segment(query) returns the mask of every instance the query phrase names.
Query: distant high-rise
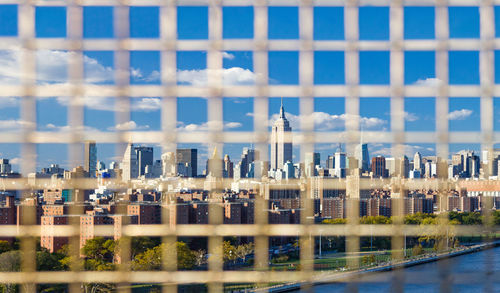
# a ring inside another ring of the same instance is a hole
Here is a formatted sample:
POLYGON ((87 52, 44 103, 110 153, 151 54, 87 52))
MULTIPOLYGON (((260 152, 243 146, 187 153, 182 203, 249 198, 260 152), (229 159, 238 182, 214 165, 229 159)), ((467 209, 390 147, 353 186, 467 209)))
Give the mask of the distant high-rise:
POLYGON ((385 157, 381 156, 378 156, 373 158, 372 159, 371 165, 372 169, 372 173, 374 178, 385 177, 383 178, 388 177, 388 172, 386 168, 386 162, 385 157))
POLYGON ((231 162, 229 155, 226 154, 224 157, 224 173, 225 177, 232 178, 233 178, 233 162, 231 162))
POLYGON ((177 176, 177 167, 176 156, 174 152, 167 152, 162 154, 161 158, 162 162, 162 174, 164 177, 173 176, 177 176))
POLYGON ((400 167, 399 169, 401 177, 406 178, 408 178, 409 174, 409 160, 407 156, 403 156, 400 161, 400 167))
POLYGON ((334 169, 335 167, 335 157, 331 155, 328 155, 328 158, 326 160, 326 169, 334 169))
POLYGON ((346 175, 346 160, 347 156, 345 152, 343 152, 339 144, 339 147, 335 153, 334 155, 335 157, 334 162, 335 160, 335 175, 340 178, 344 178, 346 175))
POLYGON ((190 174, 185 174, 190 176, 191 177, 195 177, 198 175, 197 168, 197 149, 177 149, 176 152, 176 160, 178 167, 182 167, 178 165, 181 164, 183 168, 189 169, 191 171, 190 174))
POLYGON ((414 156, 413 165, 413 169, 416 170, 421 170, 422 168, 422 157, 420 153, 418 152, 416 152, 414 156))
POLYGON ((137 178, 139 175, 139 170, 137 160, 137 156, 134 147, 133 143, 129 143, 125 151, 121 165, 122 173, 122 179, 125 181, 137 178))
POLYGON ((96 177, 97 157, 97 153, 96 142, 94 141, 85 141, 84 146, 84 170, 89 173, 90 178, 91 177, 96 177))
POLYGON ((10 173, 12 171, 11 164, 10 164, 8 159, 0 159, 0 173, 3 174, 10 173))
POLYGON ((309 152, 305 153, 305 158, 304 162, 305 166, 305 173, 307 177, 317 176, 316 175, 316 166, 321 164, 320 163, 320 153, 312 152, 309 152))
POLYGON ((369 155, 368 148, 368 144, 365 144, 361 143, 355 147, 355 157, 358 161, 358 165, 361 170, 365 171, 369 171, 370 160, 369 155))
POLYGON ((245 147, 243 150, 241 157, 241 161, 239 163, 239 170, 240 174, 237 174, 242 178, 249 177, 248 174, 250 170, 249 169, 250 164, 257 160, 259 160, 259 152, 256 150, 245 147))
POLYGON ((139 176, 145 175, 146 166, 150 165, 150 169, 153 165, 154 158, 153 155, 153 149, 154 148, 150 147, 138 146, 140 147, 135 147, 134 150, 137 156, 137 161, 139 172, 139 176))
POLYGON ((274 170, 278 169, 282 169, 284 165, 287 161, 293 162, 292 153, 292 147, 293 149, 291 138, 292 138, 291 134, 292 128, 291 128, 288 120, 286 119, 284 110, 283 103, 281 103, 279 118, 275 121, 272 128, 271 143, 271 169, 274 170))
POLYGON ((220 156, 218 152, 216 147, 215 147, 211 157, 207 160, 206 169, 206 174, 209 175, 209 174, 213 177, 222 178, 220 177, 225 177, 224 174, 224 161, 220 156))

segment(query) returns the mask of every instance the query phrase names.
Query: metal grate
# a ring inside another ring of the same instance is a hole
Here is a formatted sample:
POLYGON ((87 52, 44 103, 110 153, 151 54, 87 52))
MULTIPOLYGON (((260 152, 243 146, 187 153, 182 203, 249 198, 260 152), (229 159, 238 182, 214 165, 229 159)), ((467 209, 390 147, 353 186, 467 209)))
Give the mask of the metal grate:
MULTIPOLYGON (((391 143, 393 157, 403 156, 405 143, 436 143, 438 157, 447 158, 450 143, 481 143, 482 148, 489 149, 500 140, 500 133, 493 130, 493 96, 500 96, 500 88, 494 84, 494 51, 500 48, 499 40, 495 36, 494 5, 500 5, 499 0, 394 0, 346 0, 224 0, 84 0, 52 1, 32 0, 18 1, 0 0, 0 4, 18 4, 19 33, 17 37, 1 38, 0 51, 20 47, 22 76, 20 85, 0 85, 0 94, 3 98, 17 96, 22 98, 21 118, 28 122, 19 133, 5 132, 0 135, 0 143, 22 143, 22 174, 35 171, 37 144, 64 143, 70 145, 69 161, 77 162, 81 151, 81 142, 91 139, 99 143, 123 144, 129 142, 160 144, 164 151, 174 151, 178 143, 201 143, 219 147, 226 143, 254 143, 262 155, 267 154, 269 141, 268 120, 268 98, 275 96, 295 96, 300 98, 301 130, 293 133, 293 143, 300 145, 302 155, 313 150, 316 143, 346 143, 348 152, 352 153, 360 138, 359 111, 360 97, 390 97, 391 123, 389 132, 364 132, 363 138, 366 143, 391 143), (162 102, 161 131, 117 131, 113 133, 84 131, 83 102, 89 92, 93 96, 116 97, 116 124, 130 121, 130 99, 145 97, 160 97, 162 102), (222 85, 222 74, 209 74, 207 86, 199 87, 177 84, 176 52, 202 50, 207 52, 207 69, 216 73, 222 70, 222 51, 253 51, 253 68, 257 78, 255 85, 241 86, 222 85), (36 75, 35 52, 43 49, 72 51, 68 65, 69 83, 65 85, 38 85, 32 77, 36 75), (70 132, 44 132, 36 129, 36 102, 39 97, 71 96, 68 112, 70 132), (436 52, 436 77, 443 82, 436 87, 404 85, 404 50, 436 52), (480 96, 481 132, 448 132, 448 100, 449 96, 458 97, 480 96), (314 100, 318 97, 345 97, 345 112, 348 116, 345 132, 315 133, 311 114, 314 110, 314 100), (177 133, 177 97, 204 97, 208 102, 209 133, 177 133), (436 97, 436 132, 404 132, 404 97, 436 97), (358 7, 369 5, 390 7, 390 41, 359 41, 358 7), (129 85, 130 51, 139 49, 161 51, 161 85, 129 85), (450 50, 479 50, 480 66, 480 85, 450 85, 448 79, 448 55, 450 50), (344 6, 345 41, 313 41, 313 8, 319 6, 344 6), (83 82, 83 51, 113 50, 115 54, 115 85, 90 85, 83 82), (254 132, 224 132, 222 97, 254 97, 254 132), (209 6, 208 40, 177 40, 177 6, 209 6), (222 38, 222 10, 223 6, 254 6, 254 39, 231 40, 222 38), (36 6, 67 6, 67 37, 60 39, 35 39, 34 10, 36 6), (300 29, 298 40, 268 40, 268 6, 298 6, 300 29), (404 40, 404 6, 435 6, 435 40, 404 40), (345 85, 314 85, 314 50, 345 52, 345 85), (299 51, 299 85, 277 85, 268 83, 268 55, 269 51, 299 51), (480 6, 480 39, 449 39, 448 6, 480 6), (114 6, 114 37, 110 39, 82 39, 83 6, 114 6), (359 52, 368 51, 390 51, 390 85, 360 85, 359 52), (129 6, 158 6, 160 16, 160 37, 156 39, 134 39, 129 37, 129 6)), ((164 271, 146 272, 131 271, 124 265, 118 271, 96 272, 81 271, 75 263, 70 272, 34 272, 34 236, 40 236, 40 228, 33 223, 34 215, 24 214, 26 225, 1 227, 0 236, 22 236, 23 272, 0 273, 0 283, 34 284, 45 283, 70 283, 71 292, 79 292, 81 282, 102 282, 122 284, 139 283, 160 283, 168 291, 177 291, 177 284, 198 283, 208 284, 210 291, 221 291, 223 283, 271 283, 301 281, 327 281, 325 273, 315 271, 311 261, 314 257, 312 236, 347 236, 347 252, 359 252, 359 236, 392 236, 393 249, 403 248, 403 235, 419 236, 419 228, 396 223, 392 225, 357 225, 358 213, 354 205, 349 211, 350 225, 317 225, 310 220, 313 213, 312 202, 307 196, 310 185, 301 190, 303 209, 300 225, 268 225, 265 199, 256 199, 255 225, 222 225, 220 210, 212 207, 208 225, 169 225, 167 217, 161 225, 123 225, 122 236, 162 236, 165 243, 173 243, 178 236, 208 236, 210 258, 208 271, 176 271, 175 251, 165 251, 164 271), (270 236, 300 235, 301 270, 292 272, 268 272, 268 241, 270 236), (250 271, 224 271, 220 246, 224 236, 255 236, 255 269, 250 271)), ((500 280, 498 272, 481 272, 451 276, 448 268, 442 267, 439 281, 443 292, 451 291, 451 277, 456 285, 480 279, 491 289, 493 280, 500 280)), ((390 281, 396 291, 401 291, 405 282, 426 283, 427 278, 401 271, 390 281)), ((78 222, 72 225, 54 227, 54 235, 72 236, 73 254, 78 255, 78 222)), ((364 185, 373 182, 342 180, 334 185, 352 195, 364 185)), ((446 190, 446 180, 430 182, 414 180, 411 187, 432 186, 437 190, 446 190)), ((26 179, 3 180, 6 188, 33 187, 26 179)), ((457 235, 477 235, 479 228, 472 226, 454 227, 457 235)), ((96 183, 89 180, 73 180, 70 184, 76 188, 93 187, 96 183)), ((447 224, 444 218, 444 226, 429 228, 429 233, 442 233, 447 224)), ((356 291, 358 279, 352 278, 347 290, 356 291)), ((104 228, 97 232, 107 236, 114 232, 104 228)), ((122 255, 129 253, 129 244, 123 244, 122 255)), ((484 226, 487 230, 498 233, 498 227, 484 226)), ((407 189, 409 183, 396 182, 407 189)), ((35 287, 27 287, 26 291, 33 291, 35 287)), ((394 260, 402 256, 394 253, 394 260)), ((380 187, 389 182, 378 182, 380 187)))

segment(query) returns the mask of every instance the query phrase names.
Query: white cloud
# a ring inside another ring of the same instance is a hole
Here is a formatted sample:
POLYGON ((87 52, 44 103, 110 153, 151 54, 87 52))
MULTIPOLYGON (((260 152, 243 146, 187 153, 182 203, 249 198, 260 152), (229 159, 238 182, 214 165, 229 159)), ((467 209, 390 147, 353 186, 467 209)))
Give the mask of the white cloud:
POLYGON ((17 165, 21 164, 21 161, 22 159, 18 157, 14 157, 16 158, 9 159, 9 163, 13 165, 17 165))
MULTIPOLYGON (((313 112, 312 115, 316 129, 322 131, 342 129, 345 124, 345 122, 348 118, 350 114, 333 115, 323 112, 313 112)), ((387 121, 379 118, 373 117, 358 117, 362 129, 371 129, 383 126, 383 125, 387 124, 387 121)), ((300 129, 300 115, 296 115, 289 113, 285 113, 286 118, 290 121, 290 126, 294 129, 300 129)), ((275 121, 279 118, 279 114, 273 114, 269 122, 269 125, 273 125, 275 121)), ((247 113, 246 116, 253 116, 253 113, 247 113)))
MULTIPOLYGON (((336 130, 343 128, 344 125, 349 116, 348 114, 332 115, 328 113, 322 112, 313 112, 312 115, 316 129, 321 131, 336 130)), ((373 129, 387 124, 387 121, 379 118, 373 117, 358 117, 361 126, 363 130, 369 129, 373 129)), ((296 115, 289 113, 285 113, 286 117, 290 122, 290 124, 293 129, 300 129, 300 115, 296 115)), ((269 122, 270 125, 272 126, 277 119, 279 118, 279 114, 273 114, 269 122)), ((253 113, 247 113, 246 116, 253 116, 253 113)))
POLYGON ((425 79, 421 79, 417 80, 414 84, 416 85, 423 86, 436 87, 442 84, 442 82, 440 79, 436 78, 427 78, 425 79))
POLYGON ((196 86, 203 86, 207 85, 208 75, 211 74, 222 75, 224 85, 250 85, 254 83, 257 75, 250 70, 239 67, 233 67, 228 69, 216 70, 210 70, 206 69, 200 70, 179 70, 177 73, 177 78, 179 82, 184 83, 190 84, 196 86))
POLYGON ((75 127, 71 127, 68 125, 62 126, 58 126, 51 123, 50 123, 41 128, 43 129, 41 130, 50 131, 68 132, 79 131, 84 131, 88 132, 95 131, 99 131, 98 129, 88 126, 82 125, 84 126, 75 127))
POLYGON ((20 101, 20 99, 19 98, 11 97, 0 97, 0 108, 5 108, 16 107, 19 105, 20 101))
POLYGON ((242 126, 242 123, 236 122, 229 122, 224 124, 225 127, 230 129, 239 128, 242 126))
POLYGON ((225 59, 232 60, 236 57, 232 54, 227 52, 222 52, 222 57, 225 59))
MULTIPOLYGON (((38 83, 44 84, 49 83, 63 83, 67 82, 68 76, 67 68, 70 57, 74 56, 75 52, 69 52, 54 50, 40 50, 36 52, 37 72, 36 78, 38 83)), ((0 83, 19 83, 22 77, 26 77, 33 80, 36 76, 26 76, 21 74, 21 64, 20 62, 24 49, 16 47, 11 48, 13 49, 0 51, 0 83)), ((104 66, 95 59, 89 57, 84 55, 83 60, 85 71, 85 82, 90 83, 110 82, 114 77, 114 70, 110 67, 104 66)))
MULTIPOLYGON (((68 82, 68 73, 67 69, 69 60, 76 53, 56 50, 39 50, 36 54, 37 70, 36 81, 41 84, 51 84, 55 83, 60 84, 68 82)), ((9 50, 0 51, 0 83, 19 83, 22 77, 27 77, 21 74, 21 64, 20 62, 24 49, 18 47, 14 47, 9 50)), ((114 80, 115 70, 111 67, 105 66, 96 59, 83 55, 83 61, 85 76, 85 82, 90 84, 111 82, 114 80)), ((160 73, 157 71, 152 71, 147 77, 139 68, 130 68, 130 76, 135 79, 150 82, 160 80, 160 73)), ((32 76, 27 78, 34 80, 35 76, 32 76)))
POLYGON ((0 120, 0 129, 3 130, 18 130, 24 127, 31 127, 35 125, 31 122, 25 121, 23 120, 11 119, 9 120, 0 120))
MULTIPOLYGON (((405 145, 404 148, 404 154, 411 160, 417 151, 421 153, 421 154, 425 156, 429 155, 433 155, 435 151, 435 149, 431 147, 422 146, 418 145, 405 145)), ((369 147, 370 155, 377 156, 377 155, 381 155, 385 157, 392 157, 392 149, 385 144, 370 144, 369 147)))
POLYGON ((125 131, 138 130, 142 130, 149 129, 149 125, 136 125, 138 124, 134 121, 129 121, 121 124, 117 124, 115 127, 111 127, 107 129, 113 131, 119 130, 117 131, 125 131))
POLYGON ((462 109, 460 110, 456 110, 449 113, 448 114, 448 119, 451 120, 463 120, 467 118, 472 115, 473 111, 469 109, 462 109))
POLYGON ((405 112, 404 113, 404 117, 406 121, 413 122, 418 120, 419 118, 415 113, 405 112))
POLYGON ((360 125, 362 129, 367 130, 367 129, 371 129, 383 126, 383 125, 387 124, 387 121, 379 118, 373 117, 361 117, 360 125))
MULTIPOLYGON (((221 127, 220 122, 221 121, 210 121, 205 123, 197 124, 193 123, 189 124, 186 124, 182 122, 178 122, 177 131, 181 132, 184 131, 190 132, 199 131, 208 131, 212 126, 215 128, 221 127)), ((242 127, 242 123, 238 122, 224 122, 223 127, 224 127, 228 129, 234 129, 242 127)))
POLYGON ((148 112, 157 110, 161 108, 161 100, 158 98, 142 98, 138 100, 133 100, 132 105, 132 110, 148 112))
MULTIPOLYGON (((108 97, 98 97, 86 96, 81 101, 76 103, 77 105, 84 106, 89 109, 105 111, 123 111, 123 109, 115 108, 115 99, 108 97)), ((149 112, 159 110, 161 107, 161 98, 135 98, 131 100, 130 106, 132 111, 149 112)), ((70 97, 56 97, 58 103, 66 107, 70 105, 71 103, 70 97)))

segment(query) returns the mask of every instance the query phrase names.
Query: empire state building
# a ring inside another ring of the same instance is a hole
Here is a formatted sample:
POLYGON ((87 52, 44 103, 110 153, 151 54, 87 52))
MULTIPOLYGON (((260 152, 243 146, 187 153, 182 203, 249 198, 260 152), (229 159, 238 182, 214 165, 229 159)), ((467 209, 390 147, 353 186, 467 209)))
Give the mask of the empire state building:
POLYGON ((275 121, 272 128, 271 141, 271 170, 282 169, 285 163, 288 161, 292 162, 292 141, 291 128, 288 120, 286 119, 284 110, 283 103, 281 103, 279 118, 275 121))

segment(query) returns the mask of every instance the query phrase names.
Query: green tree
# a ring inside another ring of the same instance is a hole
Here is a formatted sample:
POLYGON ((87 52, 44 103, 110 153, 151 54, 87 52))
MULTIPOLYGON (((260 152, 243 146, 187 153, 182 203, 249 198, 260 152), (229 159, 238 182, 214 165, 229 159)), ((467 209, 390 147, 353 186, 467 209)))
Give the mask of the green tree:
MULTIPOLYGON (((0 272, 15 272, 20 271, 21 265, 21 252, 16 250, 5 252, 0 255, 0 272)), ((1 292, 12 293, 17 292, 18 287, 16 284, 8 283, 3 283, 5 284, 0 284, 1 292)))
POLYGON ((252 243, 246 243, 248 244, 243 244, 236 247, 236 257, 242 259, 243 262, 246 262, 246 256, 254 252, 254 244, 252 243))
POLYGON ((373 263, 375 263, 376 259, 374 254, 370 254, 368 255, 364 255, 362 258, 362 264, 365 265, 369 265, 373 263))
MULTIPOLYGON (((110 239, 106 239, 102 237, 98 237, 87 240, 81 251, 85 257, 84 262, 84 267, 86 270, 99 271, 106 271, 114 269, 114 257, 117 247, 116 241, 110 239)), ((114 284, 100 283, 87 283, 83 285, 85 293, 112 292, 116 289, 114 284)))
POLYGON ((229 241, 224 241, 223 244, 223 258, 224 262, 234 262, 238 257, 236 251, 236 247, 232 245, 229 241))
MULTIPOLYGON (((166 244, 163 243, 155 247, 147 250, 143 253, 139 254, 133 259, 132 264, 132 270, 161 270, 162 264, 162 255, 166 244)), ((177 267, 182 270, 189 269, 193 268, 196 264, 196 256, 194 252, 190 250, 186 243, 182 242, 176 242, 177 258, 177 267)))
POLYGON ((500 225, 500 211, 495 211, 492 213, 494 225, 500 225))
POLYGON ((198 250, 194 251, 193 251, 195 258, 195 262, 196 266, 200 266, 204 265, 207 261, 207 254, 205 250, 201 249, 198 250))
POLYGON ((347 219, 340 218, 337 218, 333 219, 326 219, 321 222, 324 224, 345 224, 347 223, 347 219))
POLYGON ((12 246, 9 241, 4 240, 0 240, 0 254, 13 250, 12 246))
POLYGON ((42 251, 37 251, 36 253, 36 257, 37 271, 57 271, 64 270, 65 268, 61 262, 59 261, 65 257, 56 253, 50 253, 48 250, 44 249, 40 250, 42 251))
POLYGON ((114 270, 114 265, 113 263, 114 259, 115 251, 117 248, 116 241, 110 239, 106 239, 102 237, 97 237, 92 239, 87 240, 86 243, 82 249, 82 253, 85 257, 85 263, 84 265, 86 270, 93 270, 97 271, 114 270))
POLYGON ((423 254, 423 248, 421 244, 418 244, 414 246, 412 250, 412 254, 413 256, 417 256, 423 254))
POLYGON ((359 220, 360 224, 390 224, 392 223, 392 219, 384 216, 378 215, 380 216, 364 216, 359 220))
POLYGON ((161 244, 161 239, 158 237, 148 237, 143 236, 139 237, 133 237, 131 240, 131 256, 132 260, 137 254, 143 253, 147 250, 155 247, 161 244))

